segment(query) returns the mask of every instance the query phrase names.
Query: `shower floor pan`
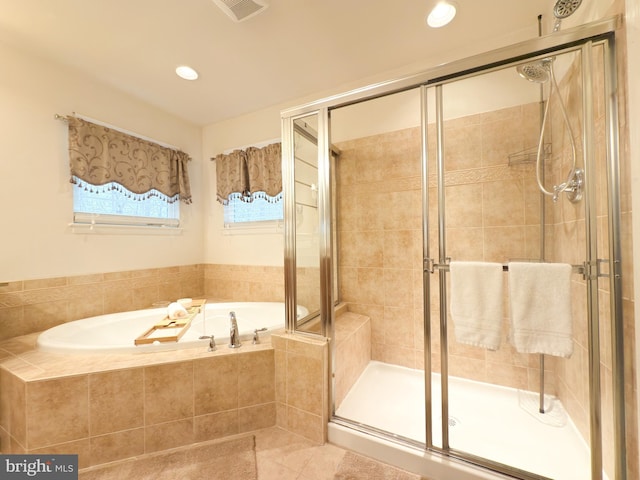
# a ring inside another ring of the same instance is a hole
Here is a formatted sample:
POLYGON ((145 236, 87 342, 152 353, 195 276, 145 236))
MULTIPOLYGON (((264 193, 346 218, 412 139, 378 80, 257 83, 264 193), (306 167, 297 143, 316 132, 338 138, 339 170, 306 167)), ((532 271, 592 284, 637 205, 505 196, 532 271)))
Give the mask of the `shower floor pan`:
MULTIPOLYGON (((543 414, 538 413, 538 395, 509 388, 453 377, 449 377, 449 443, 451 448, 540 475, 558 480, 590 479, 590 455, 587 445, 559 402, 549 397, 545 403, 550 412, 543 414)), ((336 411, 337 416, 423 443, 425 442, 425 424, 423 371, 372 361, 368 365, 336 411)), ((455 463, 439 460, 428 466, 422 461, 428 457, 421 451, 418 459, 411 456, 412 449, 371 437, 336 424, 329 424, 329 438, 332 442, 437 480, 461 479, 502 478, 476 469, 467 469, 455 463)), ((441 445, 440 375, 433 375, 433 445, 441 445)))

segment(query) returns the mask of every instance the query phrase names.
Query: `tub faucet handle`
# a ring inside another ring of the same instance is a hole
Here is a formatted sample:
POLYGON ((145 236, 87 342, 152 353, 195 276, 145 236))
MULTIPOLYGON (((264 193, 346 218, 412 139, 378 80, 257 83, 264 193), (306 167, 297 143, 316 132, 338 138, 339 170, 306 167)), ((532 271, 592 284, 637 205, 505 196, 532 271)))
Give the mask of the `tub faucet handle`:
POLYGON ((210 338, 208 350, 210 352, 212 352, 216 350, 216 345, 214 335, 211 335, 210 338))
POLYGON ((258 332, 265 331, 268 329, 266 327, 262 327, 264 328, 254 330, 254 334, 252 343, 255 344, 259 344, 260 342, 259 336, 258 332))

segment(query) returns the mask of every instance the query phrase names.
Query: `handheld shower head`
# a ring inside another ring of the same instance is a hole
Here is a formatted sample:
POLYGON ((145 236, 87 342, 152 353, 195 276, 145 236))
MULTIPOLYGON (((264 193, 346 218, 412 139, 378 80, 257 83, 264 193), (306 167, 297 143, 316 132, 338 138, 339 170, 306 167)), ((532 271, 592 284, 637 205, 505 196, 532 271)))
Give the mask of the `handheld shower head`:
POLYGON ((553 11, 554 15, 556 19, 553 30, 554 33, 560 29, 561 21, 566 18, 570 16, 581 6, 582 0, 557 0, 554 6, 553 11))
POLYGON ((550 74, 550 67, 551 59, 542 59, 544 60, 520 65, 515 68, 521 77, 531 82, 538 83, 545 83, 549 80, 550 74))
MULTIPOLYGON (((534 62, 518 65, 516 69, 519 75, 528 81, 541 84, 549 82, 549 95, 542 116, 536 160, 536 178, 538 187, 543 194, 552 196, 554 203, 562 192, 566 192, 570 201, 575 203, 582 198, 581 190, 582 186, 581 170, 576 168, 576 151, 574 138, 566 109, 560 95, 553 68, 555 57, 547 57, 534 62), (567 128, 572 150, 572 167, 567 180, 559 185, 554 185, 553 191, 549 191, 544 187, 541 176, 541 167, 543 167, 542 156, 545 127, 549 112, 550 102, 554 88, 558 95, 559 105, 567 128)), ((556 0, 553 11, 556 18, 553 32, 557 32, 560 28, 561 20, 570 16, 579 8, 583 0, 556 0)), ((538 18, 539 33, 541 36, 541 14, 538 18)), ((541 103, 542 101, 542 87, 540 87, 541 103)))

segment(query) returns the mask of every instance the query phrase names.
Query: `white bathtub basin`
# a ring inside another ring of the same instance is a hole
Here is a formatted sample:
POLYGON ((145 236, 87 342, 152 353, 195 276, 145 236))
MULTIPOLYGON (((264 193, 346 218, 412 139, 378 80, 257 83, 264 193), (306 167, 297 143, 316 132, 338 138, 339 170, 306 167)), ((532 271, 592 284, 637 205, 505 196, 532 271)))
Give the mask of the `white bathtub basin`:
MULTIPOLYGON (((96 316, 59 325, 41 333, 37 341, 38 348, 43 351, 61 353, 135 353, 188 348, 207 345, 209 340, 199 337, 213 335, 219 348, 228 344, 230 324, 229 319, 229 312, 235 312, 242 341, 250 343, 255 329, 268 329, 260 334, 260 339, 267 339, 270 333, 285 326, 285 303, 269 302, 234 302, 232 303, 206 303, 205 311, 194 318, 189 329, 178 342, 158 342, 153 344, 136 346, 133 340, 166 316, 166 308, 149 309, 96 316)), ((298 306, 298 316, 304 316, 308 313, 306 307, 298 306)))

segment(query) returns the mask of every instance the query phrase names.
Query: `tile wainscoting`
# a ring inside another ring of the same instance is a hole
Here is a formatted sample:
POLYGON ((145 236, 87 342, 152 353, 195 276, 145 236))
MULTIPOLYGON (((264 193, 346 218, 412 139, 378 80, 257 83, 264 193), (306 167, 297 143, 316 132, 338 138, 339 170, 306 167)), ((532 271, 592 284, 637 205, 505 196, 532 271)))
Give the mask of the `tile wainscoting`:
POLYGON ((224 301, 284 301, 284 276, 282 267, 203 264, 158 268, 41 279, 12 281, 0 286, 0 340, 42 331, 59 324, 93 316, 149 308, 155 302, 170 301, 185 297, 203 297, 224 301))
POLYGON ((4 453, 77 453, 83 468, 261 429, 277 425, 319 444, 326 440, 328 347, 325 340, 306 339, 284 334, 273 334, 272 344, 246 345, 237 351, 221 347, 215 352, 208 352, 205 347, 145 354, 64 355, 41 352, 35 349, 36 333, 0 342, 0 451, 4 453))

